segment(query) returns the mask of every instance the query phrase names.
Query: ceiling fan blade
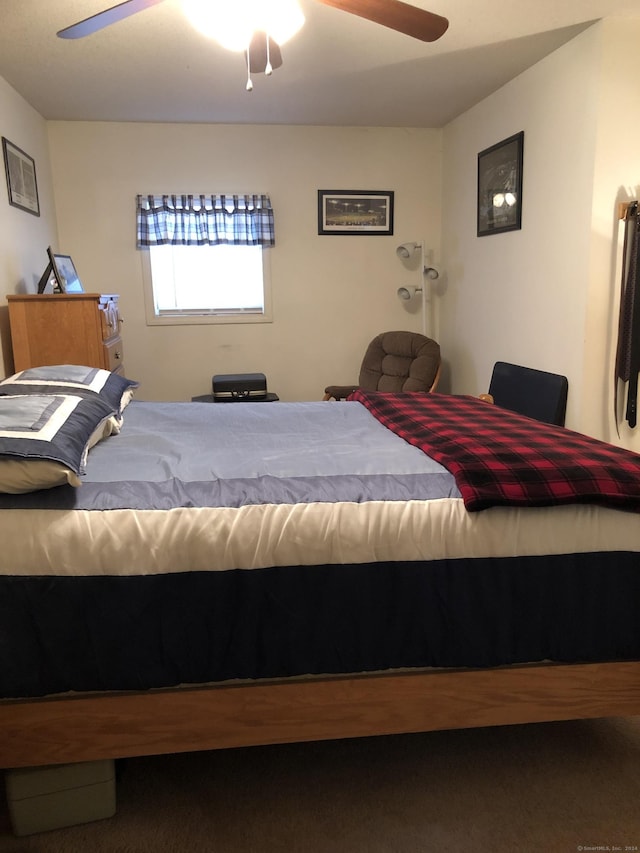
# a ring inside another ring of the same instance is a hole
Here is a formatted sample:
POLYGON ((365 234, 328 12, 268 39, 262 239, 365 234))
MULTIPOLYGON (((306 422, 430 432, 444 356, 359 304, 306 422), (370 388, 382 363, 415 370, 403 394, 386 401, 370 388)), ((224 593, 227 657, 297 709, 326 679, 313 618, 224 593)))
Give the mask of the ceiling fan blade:
POLYGON ((439 39, 447 30, 449 23, 446 18, 397 0, 317 0, 322 4, 330 6, 400 32, 417 39, 429 42, 439 39))
POLYGON ((57 35, 62 38, 72 39, 84 37, 98 31, 103 28, 160 3, 165 0, 126 0, 116 6, 112 7, 59 31, 57 35))
POLYGON ((249 67, 251 73, 264 73, 267 66, 267 61, 269 61, 273 70, 279 68, 282 64, 282 57, 279 45, 271 38, 269 38, 269 51, 267 57, 267 38, 266 33, 258 31, 254 33, 249 48, 249 67))

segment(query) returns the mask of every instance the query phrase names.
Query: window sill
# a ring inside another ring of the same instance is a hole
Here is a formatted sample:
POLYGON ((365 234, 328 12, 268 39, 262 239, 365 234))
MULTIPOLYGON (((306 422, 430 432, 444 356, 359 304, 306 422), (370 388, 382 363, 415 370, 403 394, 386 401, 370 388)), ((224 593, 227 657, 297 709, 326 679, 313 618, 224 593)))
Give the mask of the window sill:
POLYGON ((145 323, 149 326, 163 326, 170 325, 174 326, 185 325, 203 325, 272 323, 272 317, 268 314, 260 314, 241 313, 237 314, 179 314, 147 315, 145 323))

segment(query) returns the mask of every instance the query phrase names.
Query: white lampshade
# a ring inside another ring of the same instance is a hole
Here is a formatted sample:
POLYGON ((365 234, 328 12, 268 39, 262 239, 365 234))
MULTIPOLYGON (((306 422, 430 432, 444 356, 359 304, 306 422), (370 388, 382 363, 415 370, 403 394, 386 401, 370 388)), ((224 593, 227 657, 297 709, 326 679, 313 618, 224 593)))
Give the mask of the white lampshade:
POLYGON ((414 251, 421 247, 421 244, 415 242, 411 243, 406 243, 401 245, 397 247, 396 252, 397 256, 403 259, 407 259, 411 257, 414 251))
POLYGON ((406 286, 398 288, 397 295, 399 299, 407 301, 413 298, 417 293, 421 293, 422 289, 415 286, 406 286))
POLYGON ((185 14, 194 27, 206 36, 215 40, 227 49, 234 51, 246 51, 254 32, 265 32, 279 45, 283 44, 299 31, 306 20, 296 0, 181 0, 185 14))

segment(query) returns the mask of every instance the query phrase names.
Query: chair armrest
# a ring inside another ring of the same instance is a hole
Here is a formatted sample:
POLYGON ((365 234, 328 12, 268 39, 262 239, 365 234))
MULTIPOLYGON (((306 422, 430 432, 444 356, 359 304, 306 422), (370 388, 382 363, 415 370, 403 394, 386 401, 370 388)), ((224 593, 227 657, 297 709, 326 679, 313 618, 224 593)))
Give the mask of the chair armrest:
POLYGON ((323 400, 329 400, 333 398, 337 400, 340 400, 345 398, 360 386, 355 385, 350 386, 326 386, 323 400))

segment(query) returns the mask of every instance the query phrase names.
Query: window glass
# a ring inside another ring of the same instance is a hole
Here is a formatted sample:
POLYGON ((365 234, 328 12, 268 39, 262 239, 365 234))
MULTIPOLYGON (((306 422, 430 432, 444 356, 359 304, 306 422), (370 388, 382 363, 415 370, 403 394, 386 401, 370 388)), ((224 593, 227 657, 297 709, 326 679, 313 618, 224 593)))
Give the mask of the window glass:
POLYGON ((270 320, 269 281, 267 263, 268 251, 259 246, 224 245, 178 246, 167 245, 151 247, 142 253, 147 258, 145 274, 147 307, 147 322, 152 323, 262 322, 270 320))

